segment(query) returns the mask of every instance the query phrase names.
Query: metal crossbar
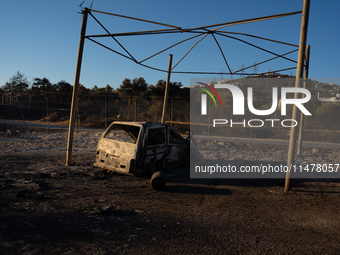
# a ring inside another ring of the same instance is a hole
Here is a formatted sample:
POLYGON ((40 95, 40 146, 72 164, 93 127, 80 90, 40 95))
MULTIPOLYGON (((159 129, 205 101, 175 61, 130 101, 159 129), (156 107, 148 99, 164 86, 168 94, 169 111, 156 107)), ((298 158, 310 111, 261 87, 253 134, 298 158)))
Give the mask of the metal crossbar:
MULTIPOLYGON (((105 30, 106 34, 87 35, 85 38, 119 55, 131 60, 137 64, 150 69, 163 72, 169 72, 166 70, 150 66, 144 63, 146 61, 178 45, 191 40, 195 38, 200 37, 175 65, 171 68, 171 72, 175 73, 190 74, 219 74, 242 75, 254 75, 254 73, 242 73, 240 72, 273 60, 279 58, 295 63, 298 62, 285 56, 289 54, 298 51, 298 45, 255 35, 244 33, 225 31, 220 30, 224 28, 235 25, 244 24, 295 15, 302 13, 302 11, 292 12, 274 15, 260 17, 211 25, 185 29, 181 28, 181 27, 158 22, 132 17, 95 10, 89 10, 89 13, 94 20, 105 30), (173 71, 191 51, 199 43, 210 34, 211 34, 216 44, 229 71, 230 72, 202 72, 196 71, 192 72, 182 71, 173 71), (174 34, 177 33, 198 33, 195 35, 177 42, 139 61, 116 39, 116 37, 125 36, 153 35, 166 34, 174 34), (235 40, 265 52, 275 56, 266 60, 243 68, 233 72, 229 64, 221 46, 216 37, 216 35, 235 40), (105 27, 92 13, 92 12, 109 15, 158 25, 162 26, 167 28, 152 30, 116 33, 110 33, 105 27), (240 36, 249 37, 284 45, 285 45, 297 48, 284 54, 279 54, 271 51, 249 42, 248 41, 234 36, 240 36), (98 42, 93 38, 101 38, 104 37, 111 37, 127 55, 121 53, 98 42)), ((297 67, 293 67, 272 71, 270 72, 276 72, 294 69, 297 67)))

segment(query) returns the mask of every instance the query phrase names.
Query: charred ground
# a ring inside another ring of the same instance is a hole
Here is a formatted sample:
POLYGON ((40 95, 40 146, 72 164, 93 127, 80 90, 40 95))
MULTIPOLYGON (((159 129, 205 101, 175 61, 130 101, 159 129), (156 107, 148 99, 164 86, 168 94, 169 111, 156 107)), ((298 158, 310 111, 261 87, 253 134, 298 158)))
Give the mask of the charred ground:
MULTIPOLYGON (((339 254, 340 210, 340 183, 336 180, 294 180, 292 192, 283 193, 284 179, 248 179, 200 180, 190 179, 187 168, 178 169, 169 177, 166 190, 162 192, 152 190, 149 186, 149 178, 138 178, 117 174, 111 174, 93 166, 94 153, 74 154, 73 166, 65 166, 65 154, 58 152, 37 151, 2 153, 0 157, 0 253, 5 254, 174 254, 303 254, 309 253, 321 254, 339 254)), ((263 145, 253 145, 263 149, 263 145)))

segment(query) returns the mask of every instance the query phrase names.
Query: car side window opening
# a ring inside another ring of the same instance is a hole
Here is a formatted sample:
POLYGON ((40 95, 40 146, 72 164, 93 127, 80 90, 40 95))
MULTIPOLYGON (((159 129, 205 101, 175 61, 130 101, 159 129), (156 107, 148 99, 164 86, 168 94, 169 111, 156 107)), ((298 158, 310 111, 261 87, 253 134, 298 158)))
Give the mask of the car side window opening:
POLYGON ((165 128, 155 128, 153 129, 149 129, 148 131, 148 135, 146 141, 147 146, 161 145, 165 144, 165 128))
POLYGON ((170 128, 170 132, 169 141, 171 144, 186 145, 185 140, 183 137, 172 130, 170 128))

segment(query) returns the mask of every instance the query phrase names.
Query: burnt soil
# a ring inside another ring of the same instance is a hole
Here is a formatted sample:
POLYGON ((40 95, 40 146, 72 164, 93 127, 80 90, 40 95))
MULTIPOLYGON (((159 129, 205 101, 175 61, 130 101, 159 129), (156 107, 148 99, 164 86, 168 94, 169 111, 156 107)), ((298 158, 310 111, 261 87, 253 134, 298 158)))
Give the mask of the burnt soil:
POLYGON ((52 154, 35 151, 34 152, 4 153, 0 155, 0 254, 7 254, 340 254, 340 248, 340 184, 338 180, 294 180, 292 191, 283 193, 284 179, 246 179, 200 180, 190 179, 186 168, 177 169, 167 179, 167 188, 163 191, 156 191, 149 187, 150 178, 140 178, 112 173, 93 167, 94 154, 74 155, 72 166, 65 166, 65 153, 52 154))

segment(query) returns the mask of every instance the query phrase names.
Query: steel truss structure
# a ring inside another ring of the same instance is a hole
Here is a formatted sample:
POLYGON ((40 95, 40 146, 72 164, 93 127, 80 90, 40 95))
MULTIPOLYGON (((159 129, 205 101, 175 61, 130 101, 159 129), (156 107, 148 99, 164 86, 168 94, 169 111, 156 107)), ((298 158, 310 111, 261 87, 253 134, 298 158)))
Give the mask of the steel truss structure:
MULTIPOLYGON (((85 8, 82 12, 86 11, 106 32, 106 34, 86 35, 85 38, 119 55, 128 59, 141 66, 158 71, 167 73, 169 71, 145 64, 146 61, 182 43, 195 39, 197 39, 192 46, 174 66, 170 69, 171 73, 188 74, 219 74, 242 75, 253 75, 253 73, 246 73, 243 71, 279 58, 292 62, 296 65, 297 61, 287 57, 290 54, 299 50, 299 45, 297 45, 285 42, 262 37, 250 34, 226 31, 221 29, 231 26, 261 21, 284 17, 302 13, 302 11, 292 12, 249 19, 223 23, 186 29, 176 26, 127 16, 89 9, 85 8), (212 36, 220 52, 226 66, 229 72, 202 72, 174 71, 174 70, 179 64, 194 48, 199 43, 208 36, 212 36), (146 35, 173 34, 177 33, 190 33, 194 35, 169 46, 164 49, 153 54, 142 60, 138 60, 116 39, 119 37, 146 35), (262 51, 273 55, 273 57, 252 65, 244 67, 236 71, 232 71, 222 48, 217 38, 217 35, 237 41, 248 45, 262 51), (106 27, 92 14, 97 13, 109 15, 158 25, 163 26, 163 29, 156 30, 140 31, 120 33, 110 33, 106 27), (285 45, 291 46, 295 49, 283 54, 279 54, 268 50, 257 45, 251 43, 246 40, 235 37, 240 36, 249 37, 285 45), (111 37, 125 53, 124 54, 106 46, 94 39, 103 37, 111 37)), ((296 69, 296 66, 273 71, 269 73, 276 73, 296 69)))

